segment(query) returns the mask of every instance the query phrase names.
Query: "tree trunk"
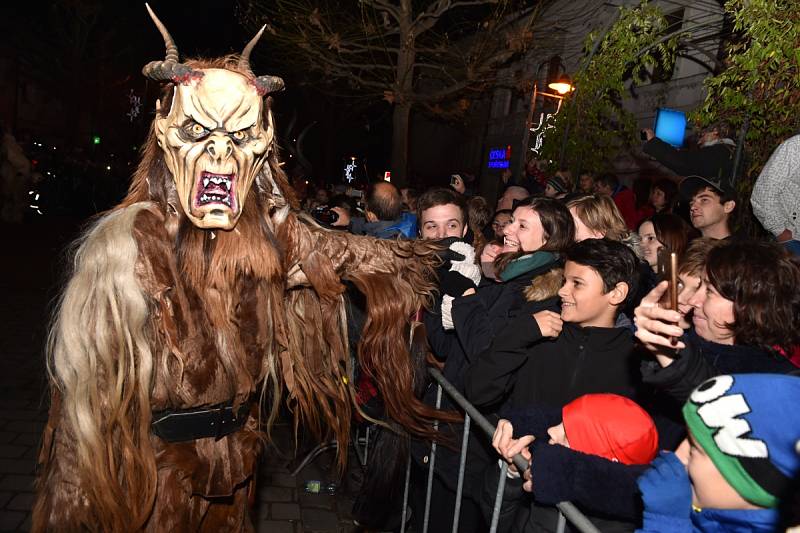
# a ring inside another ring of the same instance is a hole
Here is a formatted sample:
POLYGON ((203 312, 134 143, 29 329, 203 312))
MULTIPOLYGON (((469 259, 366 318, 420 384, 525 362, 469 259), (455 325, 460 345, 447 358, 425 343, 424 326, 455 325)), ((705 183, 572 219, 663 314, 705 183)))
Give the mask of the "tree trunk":
POLYGON ((400 15, 398 22, 400 45, 398 53, 393 90, 394 94, 392 149, 391 165, 392 171, 392 183, 399 188, 405 186, 408 181, 408 172, 410 116, 412 105, 414 70, 414 63, 416 54, 415 45, 415 37, 412 31, 413 12, 412 7, 412 0, 400 0, 400 15))
POLYGON ((395 104, 393 112, 392 127, 392 146, 391 165, 392 173, 391 175, 392 183, 399 188, 405 186, 408 181, 408 157, 409 133, 411 105, 407 102, 401 102, 395 104))

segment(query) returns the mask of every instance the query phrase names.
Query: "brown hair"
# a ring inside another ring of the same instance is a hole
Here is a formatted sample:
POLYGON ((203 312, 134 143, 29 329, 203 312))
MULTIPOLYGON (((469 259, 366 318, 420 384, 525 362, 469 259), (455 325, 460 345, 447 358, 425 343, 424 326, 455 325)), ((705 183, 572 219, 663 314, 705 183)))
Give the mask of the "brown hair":
POLYGON ((726 325, 733 334, 737 344, 770 348, 776 346, 787 348, 800 343, 800 334, 798 327, 800 316, 800 266, 780 245, 757 241, 731 241, 714 247, 709 251, 706 263, 706 273, 710 284, 725 298, 733 302, 734 322, 726 325))
POLYGON ((679 274, 686 274, 699 277, 704 273, 706 260, 710 250, 724 242, 720 240, 706 237, 700 237, 691 241, 679 259, 679 274))
MULTIPOLYGON (((473 235, 473 247, 477 250, 482 250, 486 243, 486 239, 483 233, 484 229, 492 218, 492 211, 489 206, 487 200, 481 196, 473 196, 467 200, 468 210, 469 227, 473 235)), ((479 254, 476 254, 476 264, 480 263, 479 254)))
POLYGON ((462 221, 465 226, 469 225, 469 212, 467 202, 463 195, 449 188, 438 187, 432 188, 423 193, 417 200, 417 213, 418 221, 421 228, 422 220, 422 215, 424 211, 430 208, 442 205, 452 204, 457 206, 462 211, 462 221))
POLYGON ((691 227, 680 217, 676 215, 668 213, 658 213, 643 222, 652 222, 656 239, 665 247, 668 252, 673 252, 677 253, 679 257, 685 252, 690 240, 698 236, 699 234, 696 229, 691 227))
POLYGON ((611 197, 603 194, 587 194, 569 200, 566 205, 568 209, 574 208, 578 217, 590 230, 602 233, 607 238, 617 241, 623 241, 630 232, 618 208, 611 197))

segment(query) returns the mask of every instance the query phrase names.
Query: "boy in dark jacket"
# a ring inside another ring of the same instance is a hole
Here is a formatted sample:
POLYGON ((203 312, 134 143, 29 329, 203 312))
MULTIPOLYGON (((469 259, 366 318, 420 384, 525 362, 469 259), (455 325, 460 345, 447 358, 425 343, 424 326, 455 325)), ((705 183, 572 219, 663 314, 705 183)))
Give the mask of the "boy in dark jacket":
POLYGON ((637 258, 631 250, 621 243, 604 239, 587 239, 574 245, 566 251, 565 281, 559 292, 561 300, 561 313, 545 310, 532 314, 524 309, 495 337, 491 347, 471 362, 466 375, 465 386, 467 398, 479 407, 544 405, 559 409, 579 396, 589 393, 614 393, 630 397, 634 395, 639 381, 632 335, 626 327, 616 327, 619 313, 637 287, 639 275, 637 258))

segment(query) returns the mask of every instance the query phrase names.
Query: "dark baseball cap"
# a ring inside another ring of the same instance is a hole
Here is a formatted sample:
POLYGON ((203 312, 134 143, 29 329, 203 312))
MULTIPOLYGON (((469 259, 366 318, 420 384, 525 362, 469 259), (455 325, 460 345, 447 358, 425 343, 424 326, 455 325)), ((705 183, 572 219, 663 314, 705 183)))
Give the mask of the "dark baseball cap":
POLYGON ((697 175, 692 175, 684 178, 679 185, 680 195, 687 200, 691 200, 698 191, 707 187, 711 187, 722 197, 730 197, 735 195, 735 189, 728 179, 720 178, 715 180, 697 175))

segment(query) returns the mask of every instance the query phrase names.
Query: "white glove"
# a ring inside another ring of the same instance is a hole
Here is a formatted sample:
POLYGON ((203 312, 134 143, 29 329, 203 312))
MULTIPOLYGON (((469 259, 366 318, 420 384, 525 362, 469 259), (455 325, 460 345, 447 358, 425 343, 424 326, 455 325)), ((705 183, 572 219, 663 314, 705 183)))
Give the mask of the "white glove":
POLYGON ((475 262, 475 251, 473 247, 467 243, 462 241, 456 241, 449 246, 449 249, 464 256, 465 259, 460 261, 451 261, 451 266, 450 271, 454 271, 471 280, 477 287, 481 278, 481 272, 480 268, 475 262))

